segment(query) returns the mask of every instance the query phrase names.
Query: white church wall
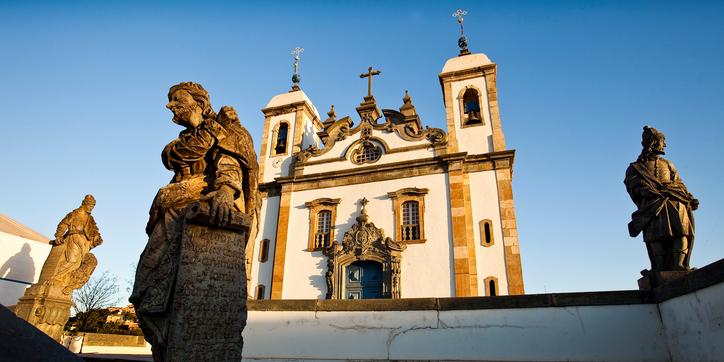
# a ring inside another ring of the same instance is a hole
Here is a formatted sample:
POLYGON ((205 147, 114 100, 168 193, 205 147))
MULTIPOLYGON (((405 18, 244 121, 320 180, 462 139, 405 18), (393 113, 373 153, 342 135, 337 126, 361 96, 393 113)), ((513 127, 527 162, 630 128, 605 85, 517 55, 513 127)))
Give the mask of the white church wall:
POLYGON ((319 252, 308 252, 309 218, 309 211, 304 203, 320 198, 340 198, 341 202, 337 207, 335 230, 335 240, 341 241, 345 232, 354 224, 360 210, 359 200, 365 197, 369 200, 367 211, 371 221, 378 227, 384 229, 386 236, 394 237, 394 216, 393 203, 386 194, 407 187, 429 188, 429 192, 425 197, 425 209, 424 220, 426 243, 420 244, 409 244, 402 257, 402 271, 401 284, 402 296, 406 298, 441 296, 451 296, 453 283, 450 251, 448 191, 446 184, 446 175, 438 174, 402 179, 293 192, 291 198, 289 229, 283 291, 283 299, 312 299, 323 298, 326 293, 324 274, 326 270, 326 258, 319 252))
POLYGON ((44 263, 51 250, 52 245, 25 238, 4 232, 0 232, 0 279, 0 299, 0 304, 7 306, 16 304, 19 298, 23 295, 26 288, 31 284, 37 282, 44 263))
POLYGON ((252 265, 249 294, 254 293, 256 286, 262 283, 265 287, 265 297, 269 296, 271 285, 276 235, 276 228, 278 217, 278 212, 280 200, 279 196, 264 198, 261 207, 262 223, 259 225, 261 229, 256 237, 252 265), (264 238, 270 240, 268 254, 267 262, 260 262, 261 242, 264 238))
POLYGON ((587 361, 667 361, 669 356, 656 304, 635 304, 631 305, 617 305, 469 310, 372 311, 250 311, 244 334, 244 357, 248 359, 337 359, 350 360, 361 359, 390 360, 483 360, 536 361, 548 360, 587 361))
POLYGON ((724 359, 724 283, 720 283, 663 302, 659 305, 661 316, 671 351, 672 361, 711 361, 724 359))
POLYGON ((469 177, 472 209, 472 214, 475 245, 479 295, 485 296, 485 278, 495 276, 498 280, 498 290, 500 295, 508 295, 502 225, 500 219, 500 211, 495 170, 470 173, 469 177), (492 221, 494 245, 486 247, 482 245, 482 237, 479 222, 484 219, 488 219, 492 221))
POLYGON ((453 82, 452 87, 453 108, 455 123, 455 130, 458 141, 459 150, 469 152, 469 154, 481 154, 493 151, 492 140, 492 131, 488 100, 487 97, 487 87, 485 78, 481 76, 482 77, 453 82), (482 93, 482 103, 480 104, 481 114, 484 120, 483 126, 472 126, 461 128, 461 113, 459 95, 462 89, 469 85, 474 86, 478 91, 482 93))

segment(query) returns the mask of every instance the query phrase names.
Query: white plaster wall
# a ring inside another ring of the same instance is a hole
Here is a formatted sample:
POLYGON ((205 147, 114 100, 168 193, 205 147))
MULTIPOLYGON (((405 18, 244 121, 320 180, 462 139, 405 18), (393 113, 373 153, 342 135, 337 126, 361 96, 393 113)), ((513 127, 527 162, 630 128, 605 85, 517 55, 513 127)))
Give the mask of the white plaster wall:
POLYGON ((248 359, 298 359, 449 360, 548 361, 669 361, 666 342, 655 304, 640 305, 590 306, 555 308, 494 309, 488 310, 436 311, 340 312, 269 312, 251 311, 243 334, 245 340, 244 357, 248 359))
POLYGON ((508 295, 508 290, 504 251, 502 224, 500 218, 500 209, 498 196, 496 175, 494 170, 471 173, 469 175, 473 224, 479 292, 479 296, 485 296, 485 278, 493 276, 498 278, 499 295, 508 295), (494 245, 487 247, 482 246, 482 236, 480 231, 479 222, 484 219, 492 220, 494 245))
MULTIPOLYGON (((23 238, 9 233, 0 232, 0 277, 10 279, 17 280, 28 283, 33 283, 37 282, 44 263, 52 247, 50 244, 40 242, 23 238), (24 245, 28 245, 29 251, 23 251, 24 245)), ((23 295, 25 290, 30 285, 4 280, 0 280, 0 304, 8 306, 16 304, 19 298, 23 295)))
POLYGON ((280 199, 279 195, 274 197, 263 198, 261 209, 261 229, 256 238, 254 248, 250 284, 251 282, 249 293, 253 296, 257 285, 262 284, 265 286, 265 298, 269 298, 272 276, 276 235, 276 229, 280 199), (270 241, 267 262, 259 262, 259 258, 261 251, 261 241, 268 238, 270 241))
POLYGON ((724 283, 720 283, 664 302, 659 305, 661 316, 670 347, 672 360, 677 361, 724 361, 724 283))
POLYGON ((277 177, 288 175, 292 160, 291 156, 292 152, 292 146, 294 138, 295 118, 296 111, 285 114, 271 117, 269 121, 269 131, 267 137, 267 152, 266 159, 264 163, 264 173, 262 182, 271 182, 277 177), (276 140, 274 137, 274 129, 281 121, 286 121, 289 125, 289 132, 287 138, 287 155, 272 156, 276 140), (276 167, 273 165, 277 159, 282 159, 281 163, 276 167))
POLYGON ((342 199, 338 206, 334 233, 337 241, 341 241, 345 232, 355 223, 360 210, 359 200, 365 197, 369 200, 367 211, 371 222, 385 231, 385 235, 394 238, 394 215, 393 202, 386 194, 407 187, 429 188, 429 192, 425 197, 425 208, 424 221, 426 244, 409 244, 402 257, 402 275, 401 280, 402 296, 406 298, 423 297, 446 297, 454 295, 451 256, 447 177, 444 173, 410 178, 321 189, 293 192, 291 198, 289 232, 287 243, 283 293, 283 299, 321 299, 326 293, 326 285, 324 275, 326 268, 326 259, 320 251, 307 252, 309 233, 309 211, 304 202, 325 197, 342 199))
POLYGON ((469 79, 453 82, 452 87, 453 110, 455 123, 455 130, 458 141, 459 150, 469 152, 469 154, 481 154, 493 151, 492 142, 492 133, 491 120, 487 95, 487 87, 485 78, 482 75, 478 78, 469 79), (468 85, 474 86, 481 92, 482 103, 480 104, 481 114, 484 119, 484 124, 481 126, 476 126, 461 128, 461 117, 462 111, 460 107, 459 92, 468 85))

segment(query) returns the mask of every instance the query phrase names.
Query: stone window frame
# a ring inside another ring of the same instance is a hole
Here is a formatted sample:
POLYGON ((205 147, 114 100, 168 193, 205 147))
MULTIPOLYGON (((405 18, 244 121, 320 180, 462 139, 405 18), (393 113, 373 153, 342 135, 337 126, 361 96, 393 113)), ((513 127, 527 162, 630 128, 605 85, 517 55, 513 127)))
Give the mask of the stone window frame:
POLYGON ((492 247, 495 243, 495 236, 494 231, 493 224, 492 220, 488 219, 484 219, 479 221, 479 228, 481 244, 484 247, 492 247), (490 239, 488 243, 485 233, 485 228, 486 224, 488 227, 490 239))
POLYGON ((484 279, 484 284, 485 296, 500 296, 499 287, 500 285, 497 277, 491 276, 488 277, 484 279), (491 293, 490 283, 493 282, 494 286, 493 293, 491 293))
POLYGON ((258 300, 262 300, 265 299, 265 291, 266 293, 265 285, 261 284, 258 284, 255 289, 254 299, 258 300))
POLYGON ((268 261, 268 257, 270 244, 270 240, 268 239, 264 239, 260 242, 259 255, 258 261, 261 263, 268 261))
POLYGON ((331 211, 330 230, 330 245, 334 243, 337 205, 340 203, 341 199, 337 198, 336 199, 328 198, 319 198, 305 203, 305 205, 309 210, 309 234, 307 251, 318 251, 323 250, 323 248, 315 246, 315 237, 317 228, 318 214, 323 211, 331 211))
POLYGON ((388 196, 393 202, 394 218, 395 230, 394 234, 395 240, 400 243, 411 244, 426 243, 424 222, 425 216, 425 196, 430 190, 426 188, 414 188, 404 188, 393 192, 389 192, 388 196), (402 205, 409 201, 414 201, 418 203, 419 229, 419 239, 415 240, 402 240, 402 205))
POLYGON ((370 141, 365 141, 360 144, 354 149, 350 153, 350 160, 353 164, 360 165, 376 163, 378 161, 379 161, 384 153, 384 147, 376 144, 370 141), (373 159, 358 160, 357 157, 365 152, 367 148, 372 148, 377 152, 377 157, 373 159))
POLYGON ((482 126, 486 124, 484 115, 483 110, 483 94, 480 89, 473 85, 467 85, 461 89, 458 95, 458 102, 460 118, 460 127, 462 128, 482 126), (475 90, 478 94, 478 103, 480 108, 481 118, 481 122, 473 124, 467 124, 467 114, 465 113, 465 109, 463 100, 465 92, 470 89, 475 90))
POLYGON ((290 146, 290 139, 291 123, 286 120, 282 120, 277 122, 274 127, 272 133, 271 142, 272 146, 270 149, 270 157, 278 157, 285 156, 289 155, 290 149, 289 144, 290 146), (277 153, 276 148, 278 141, 278 133, 280 128, 282 124, 287 124, 287 133, 285 149, 285 153, 277 153))

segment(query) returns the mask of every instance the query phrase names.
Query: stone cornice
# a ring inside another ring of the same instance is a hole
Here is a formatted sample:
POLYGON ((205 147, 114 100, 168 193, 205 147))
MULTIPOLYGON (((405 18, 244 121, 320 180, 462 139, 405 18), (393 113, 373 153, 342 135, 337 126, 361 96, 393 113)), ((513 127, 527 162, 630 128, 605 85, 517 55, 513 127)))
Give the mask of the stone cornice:
POLYGON ((466 151, 410 161, 405 161, 359 167, 351 169, 316 173, 312 174, 278 177, 272 182, 260 184, 261 191, 273 194, 275 189, 287 185, 297 191, 388 180, 434 174, 446 173, 450 168, 461 168, 467 173, 506 168, 512 168, 515 154, 515 149, 476 155, 468 155, 466 151))
POLYGON ((494 64, 489 64, 472 68, 461 70, 443 73, 439 73, 439 79, 441 84, 447 81, 454 81, 461 80, 478 77, 481 75, 490 74, 495 74, 497 66, 493 63, 494 64))

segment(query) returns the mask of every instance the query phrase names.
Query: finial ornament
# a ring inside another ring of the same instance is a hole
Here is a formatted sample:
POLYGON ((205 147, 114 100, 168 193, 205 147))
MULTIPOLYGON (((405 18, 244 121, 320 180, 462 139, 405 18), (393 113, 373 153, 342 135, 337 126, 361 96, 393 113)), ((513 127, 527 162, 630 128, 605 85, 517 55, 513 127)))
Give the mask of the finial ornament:
POLYGON ((375 70, 370 66, 367 73, 364 73, 360 74, 360 78, 368 78, 368 93, 367 97, 372 97, 372 76, 381 74, 381 70, 375 70))
POLYGON ((465 10, 461 9, 457 9, 452 15, 453 17, 457 18, 457 22, 460 24, 461 30, 461 35, 458 41, 458 45, 461 49, 460 51, 460 55, 464 55, 471 54, 467 47, 467 39, 464 33, 464 16, 468 14, 465 10))
POLYGON ((294 70, 294 73, 292 77, 293 85, 292 90, 299 90, 300 75, 299 74, 299 66, 300 54, 305 50, 301 47, 297 47, 291 51, 291 55, 295 56, 294 57, 294 62, 293 66, 294 70))

